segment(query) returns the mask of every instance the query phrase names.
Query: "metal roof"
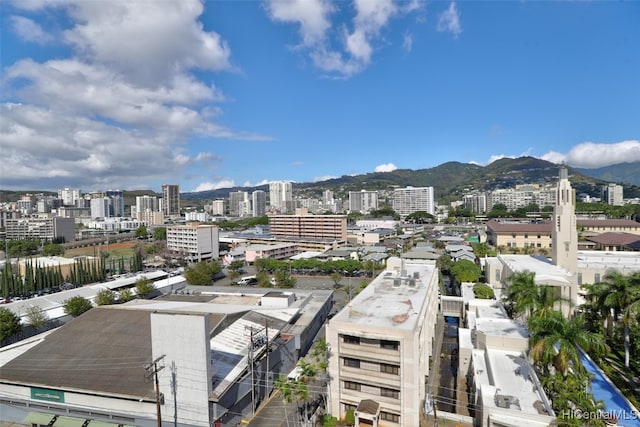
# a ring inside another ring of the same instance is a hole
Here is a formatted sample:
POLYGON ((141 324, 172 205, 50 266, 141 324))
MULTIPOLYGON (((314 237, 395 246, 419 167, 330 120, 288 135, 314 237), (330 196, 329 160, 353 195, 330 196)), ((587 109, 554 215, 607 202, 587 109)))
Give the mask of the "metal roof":
POLYGON ((150 328, 150 315, 149 311, 125 310, 107 307, 98 307, 92 309, 46 336, 41 342, 26 352, 5 364, 0 371, 0 382, 37 385, 60 390, 86 390, 112 395, 141 398, 154 396, 153 382, 145 381, 144 365, 152 359, 150 328))

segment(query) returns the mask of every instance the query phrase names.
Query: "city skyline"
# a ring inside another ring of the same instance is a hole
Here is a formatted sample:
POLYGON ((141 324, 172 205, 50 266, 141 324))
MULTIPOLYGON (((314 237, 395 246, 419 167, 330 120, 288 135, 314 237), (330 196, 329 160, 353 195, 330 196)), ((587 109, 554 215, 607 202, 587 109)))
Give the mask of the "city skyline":
POLYGON ((274 181, 310 182, 343 176, 398 169, 427 169, 449 161, 484 164, 503 157, 531 156, 586 169, 640 160, 640 57, 640 31, 633 19, 640 15, 640 4, 633 2, 425 2, 421 1, 289 2, 278 0, 240 2, 195 0, 176 2, 2 2, 0 151, 6 164, 0 173, 0 188, 9 190, 79 188, 159 189, 167 182, 179 184, 182 192, 261 185, 274 181))

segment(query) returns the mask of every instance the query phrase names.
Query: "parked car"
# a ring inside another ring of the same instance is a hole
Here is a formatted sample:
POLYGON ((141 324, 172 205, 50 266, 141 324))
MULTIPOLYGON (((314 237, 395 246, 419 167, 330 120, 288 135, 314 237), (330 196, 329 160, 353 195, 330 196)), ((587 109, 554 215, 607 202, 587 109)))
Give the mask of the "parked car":
POLYGON ((254 276, 245 276, 238 280, 238 285, 242 286, 246 286, 255 285, 258 281, 256 277, 254 276))

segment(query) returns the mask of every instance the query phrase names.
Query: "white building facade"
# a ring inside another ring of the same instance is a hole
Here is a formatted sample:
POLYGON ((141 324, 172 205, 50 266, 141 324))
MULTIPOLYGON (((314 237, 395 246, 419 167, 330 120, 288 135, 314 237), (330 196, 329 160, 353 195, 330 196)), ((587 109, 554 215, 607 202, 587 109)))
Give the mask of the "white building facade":
POLYGON ((393 199, 393 208, 398 215, 405 216, 418 211, 423 211, 435 216, 435 210, 434 191, 433 187, 405 187, 407 188, 396 189, 394 190, 393 199))
POLYGON ((182 253, 193 261, 199 261, 211 259, 217 259, 219 256, 219 230, 218 226, 208 225, 186 224, 188 225, 170 226, 166 227, 167 241, 167 249, 182 253))
POLYGON ((387 264, 387 269, 365 288, 341 311, 326 325, 326 337, 331 350, 329 360, 329 413, 342 419, 349 410, 356 411, 362 405, 376 407, 373 424, 369 415, 355 421, 358 426, 360 421, 375 426, 418 426, 426 395, 426 381, 429 374, 429 360, 432 356, 436 321, 438 312, 438 270, 433 262, 410 261, 392 257, 387 264), (378 405, 369 405, 373 401, 378 405))

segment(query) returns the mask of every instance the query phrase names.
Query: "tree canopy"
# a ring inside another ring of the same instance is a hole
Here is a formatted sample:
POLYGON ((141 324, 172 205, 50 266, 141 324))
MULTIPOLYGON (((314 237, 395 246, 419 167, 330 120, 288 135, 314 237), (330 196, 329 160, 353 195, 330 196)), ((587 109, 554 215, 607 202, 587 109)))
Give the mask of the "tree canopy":
POLYGON ((213 282, 213 276, 222 271, 222 267, 218 261, 202 261, 188 266, 185 270, 185 278, 190 285, 201 286, 211 285, 213 282))
POLYGON ((20 322, 20 318, 10 310, 6 308, 0 308, 0 342, 4 341, 7 338, 21 330, 22 326, 20 322))
POLYGON ((481 276, 481 272, 480 267, 473 262, 469 260, 461 260, 453 263, 451 267, 451 272, 456 280, 456 281, 460 283, 465 282, 477 282, 481 276))

